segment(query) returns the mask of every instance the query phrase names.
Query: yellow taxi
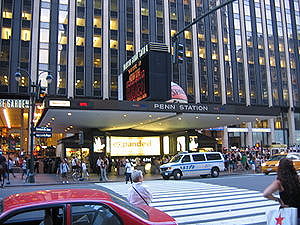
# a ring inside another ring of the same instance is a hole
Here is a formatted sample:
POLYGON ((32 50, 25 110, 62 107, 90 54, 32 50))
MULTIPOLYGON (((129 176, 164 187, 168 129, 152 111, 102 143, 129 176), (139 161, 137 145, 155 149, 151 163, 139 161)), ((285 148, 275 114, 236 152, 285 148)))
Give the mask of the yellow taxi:
POLYGON ((262 164, 261 168, 263 173, 267 175, 272 172, 277 172, 279 161, 283 158, 288 158, 292 160, 295 168, 296 170, 300 170, 300 153, 289 152, 291 153, 276 154, 271 156, 269 160, 262 164))

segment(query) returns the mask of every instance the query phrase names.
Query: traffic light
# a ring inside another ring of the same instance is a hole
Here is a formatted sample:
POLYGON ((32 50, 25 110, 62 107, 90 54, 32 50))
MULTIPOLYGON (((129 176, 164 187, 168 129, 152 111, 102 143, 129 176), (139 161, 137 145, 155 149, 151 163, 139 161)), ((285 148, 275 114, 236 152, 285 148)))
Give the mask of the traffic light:
POLYGON ((83 131, 79 131, 78 136, 79 141, 79 145, 83 145, 84 143, 84 135, 83 131))
POLYGON ((35 100, 39 101, 43 100, 47 94, 47 87, 41 87, 40 84, 37 88, 36 98, 38 98, 35 100))
POLYGON ((177 62, 179 63, 183 63, 184 59, 184 45, 179 43, 178 42, 176 51, 177 57, 177 62))

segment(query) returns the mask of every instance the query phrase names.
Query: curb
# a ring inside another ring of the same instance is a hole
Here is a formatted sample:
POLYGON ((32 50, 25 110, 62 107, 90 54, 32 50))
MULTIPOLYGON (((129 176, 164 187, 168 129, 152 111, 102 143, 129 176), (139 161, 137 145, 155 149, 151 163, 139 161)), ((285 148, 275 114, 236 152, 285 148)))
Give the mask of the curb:
MULTIPOLYGON (((110 180, 106 182, 98 181, 90 181, 74 182, 70 182, 66 184, 60 182, 44 183, 31 183, 13 184, 9 184, 4 186, 4 188, 17 187, 25 186, 28 187, 40 186, 59 185, 66 185, 85 184, 102 183, 120 182, 124 182, 124 180, 110 180)), ((220 177, 236 176, 241 175, 248 175, 248 173, 234 173, 228 174, 230 173, 223 173, 225 174, 220 174, 219 178, 220 177)), ((153 180, 160 180, 162 179, 160 176, 159 178, 147 179, 144 181, 153 180)))

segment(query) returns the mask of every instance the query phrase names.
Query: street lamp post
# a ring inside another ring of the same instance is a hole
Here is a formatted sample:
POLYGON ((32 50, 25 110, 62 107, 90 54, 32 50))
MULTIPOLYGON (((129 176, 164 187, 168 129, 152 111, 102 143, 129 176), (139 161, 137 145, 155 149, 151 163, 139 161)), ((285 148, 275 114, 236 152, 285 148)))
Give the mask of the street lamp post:
POLYGON ((34 119, 34 114, 36 101, 39 97, 39 96, 41 89, 41 83, 39 80, 39 76, 43 73, 48 72, 48 74, 46 78, 48 84, 52 83, 53 77, 50 73, 52 71, 45 70, 41 71, 38 75, 36 83, 32 82, 31 77, 28 71, 24 69, 20 68, 18 68, 16 73, 15 74, 15 79, 19 82, 21 78, 21 72, 24 72, 27 76, 29 80, 29 84, 30 102, 30 131, 30 162, 29 167, 30 165, 28 176, 28 182, 31 183, 35 183, 34 170, 34 153, 33 155, 34 149, 34 134, 35 130, 34 119))

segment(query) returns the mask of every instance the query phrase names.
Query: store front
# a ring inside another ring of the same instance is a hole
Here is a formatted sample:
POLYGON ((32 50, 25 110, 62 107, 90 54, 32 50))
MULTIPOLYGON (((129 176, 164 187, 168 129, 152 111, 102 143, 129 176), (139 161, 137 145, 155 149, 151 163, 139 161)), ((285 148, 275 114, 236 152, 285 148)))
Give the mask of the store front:
POLYGON ((14 98, 10 99, 2 98, 0 101, 0 128, 1 134, 0 138, 1 144, 1 149, 5 155, 8 154, 20 156, 27 154, 28 144, 28 126, 29 104, 29 99, 20 99, 14 98))

